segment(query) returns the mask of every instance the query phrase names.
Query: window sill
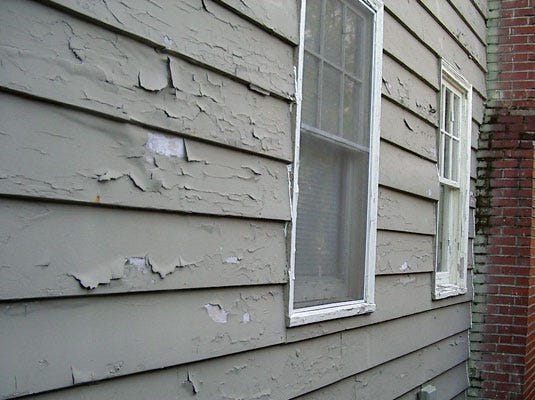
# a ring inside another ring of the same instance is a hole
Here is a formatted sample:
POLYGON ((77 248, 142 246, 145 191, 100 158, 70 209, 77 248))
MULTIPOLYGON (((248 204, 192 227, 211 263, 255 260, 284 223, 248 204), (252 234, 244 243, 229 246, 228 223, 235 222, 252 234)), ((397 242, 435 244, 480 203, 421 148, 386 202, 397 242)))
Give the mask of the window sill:
POLYGON ((467 288, 466 288, 451 284, 445 284, 441 285, 437 285, 434 292, 433 297, 434 300, 439 300, 455 296, 463 295, 467 293, 467 288))
POLYGON ((370 313, 376 311, 376 305, 372 303, 367 303, 361 301, 357 302, 348 302, 331 304, 324 306, 317 306, 304 308, 293 311, 287 318, 287 326, 292 327, 342 318, 370 313))

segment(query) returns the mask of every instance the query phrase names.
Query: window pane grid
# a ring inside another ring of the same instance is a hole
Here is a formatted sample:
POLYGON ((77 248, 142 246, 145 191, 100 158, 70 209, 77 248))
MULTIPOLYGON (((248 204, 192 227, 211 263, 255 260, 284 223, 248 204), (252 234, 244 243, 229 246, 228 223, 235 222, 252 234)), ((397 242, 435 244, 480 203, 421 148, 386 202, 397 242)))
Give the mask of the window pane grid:
POLYGON ((466 293, 466 277, 468 242, 468 225, 469 207, 468 203, 469 179, 470 120, 471 110, 470 106, 471 86, 451 67, 443 61, 442 70, 442 81, 440 97, 440 128, 438 132, 438 161, 440 192, 437 210, 435 298, 439 299, 455 295, 466 293))
MULTIPOLYGON (((304 121, 324 131, 349 138, 356 135, 361 135, 366 121, 363 104, 359 104, 363 97, 363 76, 365 72, 362 67, 363 49, 364 44, 361 39, 366 22, 355 8, 342 0, 309 0, 307 4, 307 23, 316 23, 320 27, 310 27, 306 29, 305 48, 305 58, 312 63, 310 68, 314 70, 307 73, 314 75, 316 83, 309 82, 313 77, 308 76, 305 85, 305 91, 313 92, 315 101, 305 100, 304 121), (310 107, 315 107, 315 113, 312 113, 310 107), (332 97, 336 93, 337 98, 332 97)), ((305 75, 308 68, 305 63, 305 75)))
POLYGON ((297 209, 295 220, 295 251, 293 303, 295 307, 301 309, 328 303, 364 300, 367 245, 370 159, 370 140, 372 71, 373 63, 374 13, 361 1, 351 0, 354 7, 349 7, 345 0, 308 0, 306 7, 303 76, 303 97, 301 108, 297 209))
POLYGON ((362 78, 361 78, 353 73, 351 73, 351 71, 333 63, 324 57, 319 53, 312 51, 308 49, 305 49, 305 53, 306 53, 315 57, 319 59, 324 63, 335 69, 346 76, 357 82, 362 83, 362 78))

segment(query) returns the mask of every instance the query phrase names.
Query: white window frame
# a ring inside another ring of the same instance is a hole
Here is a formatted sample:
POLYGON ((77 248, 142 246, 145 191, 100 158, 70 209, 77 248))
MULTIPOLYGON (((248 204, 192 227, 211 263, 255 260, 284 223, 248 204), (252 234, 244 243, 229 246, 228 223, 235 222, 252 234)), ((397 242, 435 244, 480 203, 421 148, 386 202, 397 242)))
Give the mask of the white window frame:
POLYGON ((435 266, 433 299, 437 300, 467 293, 468 242, 469 222, 470 167, 471 151, 471 126, 472 104, 472 85, 450 64, 446 60, 441 60, 440 115, 438 135, 439 158, 437 171, 440 185, 459 189, 459 225, 455 232, 450 233, 455 237, 454 241, 459 248, 451 264, 446 266, 446 271, 438 271, 439 265, 439 230, 441 229, 442 219, 454 217, 441 210, 440 200, 437 204, 437 225, 435 266), (444 177, 441 170, 443 166, 442 158, 444 154, 442 136, 442 130, 443 126, 442 121, 445 109, 445 92, 443 88, 447 88, 461 99, 459 145, 458 183, 444 177))
POLYGON ((370 151, 368 179, 368 206, 364 284, 364 295, 362 300, 341 302, 294 309, 296 232, 297 209, 299 190, 298 186, 299 164, 299 149, 301 126, 301 111, 303 80, 304 45, 306 0, 301 0, 300 21, 300 39, 298 51, 298 64, 296 74, 296 102, 295 147, 293 170, 292 214, 288 295, 288 310, 286 318, 287 326, 296 326, 373 312, 376 308, 374 297, 376 245, 379 160, 381 92, 383 37, 383 4, 381 0, 353 0, 369 8, 374 13, 373 30, 374 39, 373 48, 373 66, 371 80, 371 92, 370 151))

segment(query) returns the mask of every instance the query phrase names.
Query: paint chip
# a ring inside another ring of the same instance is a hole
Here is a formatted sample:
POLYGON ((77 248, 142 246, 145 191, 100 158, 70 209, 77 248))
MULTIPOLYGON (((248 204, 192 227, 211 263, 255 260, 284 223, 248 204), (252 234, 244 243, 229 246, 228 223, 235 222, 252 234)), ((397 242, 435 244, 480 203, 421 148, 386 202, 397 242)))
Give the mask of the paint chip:
POLYGON ((85 371, 79 370, 72 366, 71 365, 71 370, 72 380, 73 384, 77 384, 90 382, 95 380, 95 376, 94 372, 90 371, 85 371))
POLYGON ((229 312, 227 311, 218 304, 213 304, 209 303, 204 305, 204 307, 207 312, 209 316, 214 322, 223 324, 228 322, 228 318, 229 312))
POLYGON ((126 259, 125 264, 125 265, 133 267, 144 274, 148 273, 150 263, 147 257, 145 256, 143 257, 131 257, 126 259))
POLYGON ((161 155, 168 157, 186 158, 186 151, 184 143, 184 139, 180 137, 173 137, 161 134, 157 134, 149 132, 147 136, 147 141, 145 145, 146 148, 156 154, 161 155))
POLYGON ((238 264, 239 260, 238 257, 234 256, 229 256, 231 257, 227 257, 224 262, 226 264, 238 264))
POLYGON ((243 314, 242 318, 242 322, 246 324, 250 322, 251 320, 250 314, 247 312, 243 314))
POLYGON ((400 270, 402 271, 406 271, 406 270, 410 269, 410 268, 407 262, 405 262, 400 266, 400 270))
POLYGON ((158 92, 168 86, 168 77, 164 74, 159 74, 152 72, 142 72, 140 71, 138 75, 138 83, 141 88, 147 91, 152 92, 158 92))

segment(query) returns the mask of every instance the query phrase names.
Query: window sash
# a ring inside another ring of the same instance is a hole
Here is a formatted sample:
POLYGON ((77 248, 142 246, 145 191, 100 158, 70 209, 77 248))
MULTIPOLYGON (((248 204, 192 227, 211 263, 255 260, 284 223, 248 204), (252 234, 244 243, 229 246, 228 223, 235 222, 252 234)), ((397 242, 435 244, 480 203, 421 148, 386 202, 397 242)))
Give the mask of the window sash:
POLYGON ((323 135, 324 139, 335 142, 348 150, 352 150, 363 155, 367 153, 369 165, 367 170, 368 178, 368 197, 367 201, 368 213, 365 224, 367 229, 365 252, 364 295, 362 300, 348 301, 305 307, 294 309, 295 263, 296 213, 299 191, 298 183, 299 175, 299 145, 301 133, 320 136, 325 133, 305 126, 301 127, 301 105, 305 102, 302 96, 303 90, 303 63, 305 56, 305 20, 306 0, 302 0, 301 13, 300 40, 297 74, 296 100, 297 104, 296 115, 296 137, 295 155, 293 167, 292 225, 288 295, 287 323, 289 327, 331 319, 371 312, 375 310, 374 297, 374 286, 375 244, 376 240, 378 183, 378 160, 381 75, 382 67, 382 41, 383 7, 381 0, 353 0, 372 12, 373 17, 371 46, 372 70, 368 83, 371 94, 371 111, 367 124, 370 128, 365 130, 370 137, 369 143, 358 143, 353 139, 346 141, 338 139, 349 139, 338 134, 329 136, 323 135))
POLYGON ((469 198, 471 126, 470 122, 471 108, 471 85, 458 74, 452 66, 443 61, 442 66, 442 78, 440 102, 440 115, 438 171, 441 194, 437 209, 436 265, 434 298, 438 299, 460 294, 466 293, 467 258, 468 250, 469 198))

